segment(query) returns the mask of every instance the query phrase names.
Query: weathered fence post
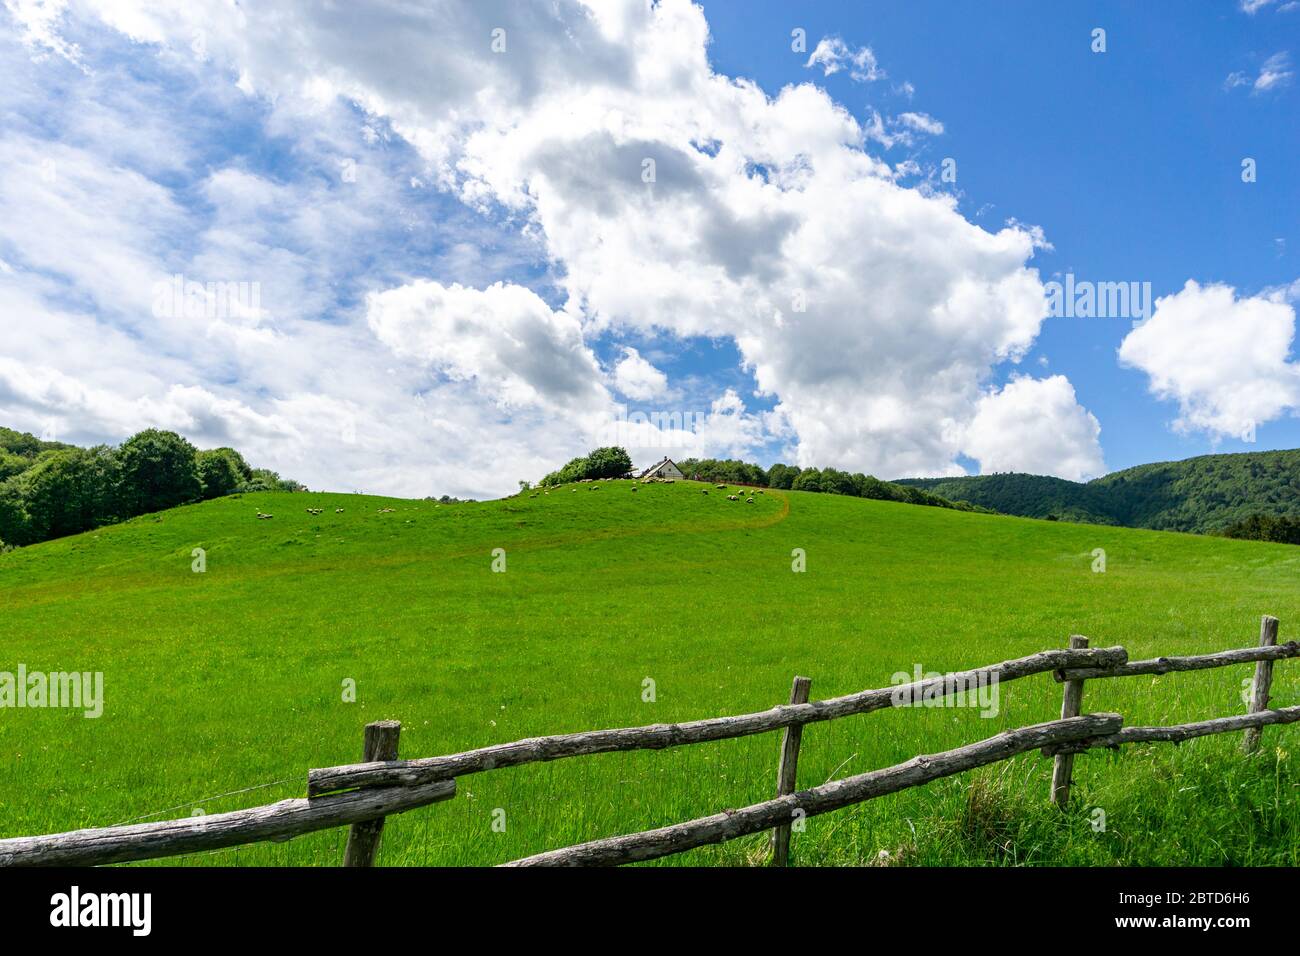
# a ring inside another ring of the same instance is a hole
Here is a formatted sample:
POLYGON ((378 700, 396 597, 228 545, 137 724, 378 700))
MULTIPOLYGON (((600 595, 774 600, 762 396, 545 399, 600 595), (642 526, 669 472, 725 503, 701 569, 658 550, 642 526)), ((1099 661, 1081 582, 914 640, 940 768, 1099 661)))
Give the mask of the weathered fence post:
MULTIPOLYGON (((374 820, 353 824, 350 828, 344 856, 344 867, 371 867, 374 863, 386 818, 381 817, 374 820)), ((366 725, 364 735, 363 762, 396 760, 398 753, 401 722, 390 720, 381 720, 366 725)))
MULTIPOLYGON (((788 795, 795 791, 797 775, 797 765, 803 725, 793 725, 785 729, 778 772, 777 797, 788 795)), ((771 839, 772 851, 772 866, 787 866, 791 829, 791 823, 785 823, 773 828, 771 839)), ((811 678, 796 676, 793 681, 790 697, 790 704, 807 704, 810 692, 811 678)))
MULTIPOLYGON (((1273 661, 1269 660, 1257 661, 1251 692, 1251 698, 1248 708, 1248 713, 1256 713, 1267 709, 1269 701, 1272 677, 1273 661)), ((1279 619, 1266 615, 1262 617, 1259 643, 1261 647, 1273 646, 1277 645, 1279 619)), ((1252 753, 1259 749, 1262 733, 1262 726, 1245 729, 1242 748, 1245 753, 1252 753)))
MULTIPOLYGON (((1051 787, 1051 802, 1063 810, 1068 805, 1074 759, 1074 754, 1057 754, 1054 759, 1051 787)), ((1061 713, 1062 719, 1080 716, 1084 680, 1069 680, 1064 683, 1063 701, 1061 713)), ((1089 645, 1089 638, 1078 635, 1071 635, 1068 646, 1072 649, 1086 649, 1089 645)))

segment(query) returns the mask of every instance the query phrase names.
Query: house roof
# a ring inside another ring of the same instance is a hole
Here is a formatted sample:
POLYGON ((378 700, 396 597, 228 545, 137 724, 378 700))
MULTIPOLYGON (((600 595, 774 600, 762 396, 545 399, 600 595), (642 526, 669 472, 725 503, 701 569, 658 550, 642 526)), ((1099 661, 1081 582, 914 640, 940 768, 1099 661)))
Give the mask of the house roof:
POLYGON ((662 461, 651 467, 643 471, 640 476, 641 478, 650 477, 663 470, 670 465, 680 472, 680 468, 673 462, 669 458, 665 457, 662 461))

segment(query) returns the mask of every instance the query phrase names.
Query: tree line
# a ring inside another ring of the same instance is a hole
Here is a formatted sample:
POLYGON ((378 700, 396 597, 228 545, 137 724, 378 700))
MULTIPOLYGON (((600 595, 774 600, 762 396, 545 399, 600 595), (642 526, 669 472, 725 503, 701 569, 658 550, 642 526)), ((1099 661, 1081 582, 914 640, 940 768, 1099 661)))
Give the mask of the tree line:
POLYGON ((808 492, 834 494, 975 512, 989 513, 990 509, 965 502, 956 502, 921 488, 903 486, 861 473, 849 473, 833 468, 806 468, 778 463, 765 470, 757 464, 736 460, 701 459, 689 458, 677 463, 685 475, 703 480, 808 492))
POLYGON ((1274 516, 1262 514, 1254 514, 1247 518, 1233 523, 1221 530, 1220 534, 1232 538, 1291 544, 1300 544, 1300 517, 1274 516))
POLYGON ((1286 523, 1272 519, 1300 519, 1300 450, 1274 451, 1206 455, 1178 462, 1150 463, 1110 474, 1085 483, 1029 474, 995 474, 967 477, 928 479, 901 479, 900 483, 954 499, 968 501, 1009 515, 1243 537, 1286 534, 1286 523))
MULTIPOLYGON (((851 474, 831 468, 804 468, 778 463, 766 469, 757 464, 731 459, 724 460, 688 458, 676 463, 685 476, 706 481, 820 493, 836 494, 977 512, 989 512, 986 508, 964 502, 955 502, 923 489, 891 483, 860 473, 851 474)), ((632 470, 632 462, 625 448, 612 446, 595 449, 587 455, 573 459, 561 468, 545 476, 538 484, 542 487, 551 487, 576 481, 626 477, 632 470)), ((521 488, 528 490, 529 482, 520 482, 521 488)))
POLYGON ((30 434, 0 427, 0 548, 28 545, 89 530, 167 508, 236 493, 260 491, 302 491, 306 488, 267 469, 252 469, 238 451, 227 447, 201 451, 175 432, 152 429, 143 430, 117 447, 103 445, 87 448, 39 439, 30 434))

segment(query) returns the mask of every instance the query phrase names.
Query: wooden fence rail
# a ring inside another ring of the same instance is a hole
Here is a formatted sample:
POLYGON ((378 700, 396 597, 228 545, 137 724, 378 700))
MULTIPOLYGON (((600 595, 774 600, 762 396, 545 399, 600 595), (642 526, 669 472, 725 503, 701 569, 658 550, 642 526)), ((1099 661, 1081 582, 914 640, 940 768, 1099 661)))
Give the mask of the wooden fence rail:
POLYGON ((537 737, 445 756, 402 761, 364 763, 312 770, 308 774, 308 796, 313 796, 350 788, 419 784, 517 765, 599 753, 645 749, 660 749, 745 736, 870 712, 924 699, 928 695, 945 696, 986 681, 1004 682, 1065 668, 1118 666, 1128 660, 1124 647, 1091 650, 1050 650, 989 666, 940 676, 915 683, 861 691, 850 695, 802 704, 779 705, 763 712, 678 723, 537 737))
POLYGON ((264 841, 281 842, 309 832, 375 820, 453 797, 456 791, 455 781, 439 781, 428 785, 355 791, 314 799, 290 799, 251 809, 158 822, 81 830, 65 833, 0 840, 0 866, 89 866, 159 858, 264 841))
POLYGON ((605 839, 535 855, 504 865, 511 866, 567 865, 572 866, 615 865, 652 859, 766 830, 794 818, 801 811, 806 817, 824 813, 1005 759, 1055 743, 1112 735, 1120 730, 1122 719, 1118 714, 1090 714, 1008 731, 976 743, 933 755, 915 757, 905 763, 837 780, 814 788, 739 809, 659 829, 605 839))
POLYGON ((1245 731, 1243 750, 1257 750, 1263 726, 1300 722, 1300 707, 1268 709, 1274 661, 1300 656, 1297 642, 1276 645, 1278 620, 1264 616, 1259 646, 1203 655, 1130 662, 1124 647, 1089 649, 1087 637, 1073 636, 1069 650, 1050 650, 994 665, 808 703, 809 678, 796 678, 789 703, 756 713, 686 722, 538 737, 445 756, 397 761, 399 724, 393 720, 367 725, 362 763, 309 770, 306 799, 292 799, 252 809, 166 821, 0 840, 0 866, 97 865, 165 857, 263 841, 280 841, 325 828, 351 826, 344 865, 372 866, 385 817, 453 797, 459 776, 517 765, 599 753, 666 748, 784 730, 776 799, 680 824, 549 851, 505 865, 609 865, 652 859, 770 829, 774 863, 786 863, 792 822, 1036 750, 1054 759, 1051 800, 1064 809, 1068 801, 1074 756, 1091 749, 1149 742, 1175 742, 1217 733, 1245 731), (1064 686, 1061 720, 1006 731, 979 742, 798 791, 796 777, 801 730, 809 724, 963 694, 972 688, 1049 672, 1064 686), (1246 714, 1166 727, 1124 727, 1118 714, 1081 714, 1086 680, 1188 671, 1252 662, 1257 664, 1246 714))
POLYGON ((1044 748, 1044 756, 1076 753, 1098 748, 1111 748, 1126 744, 1156 742, 1180 743, 1186 740, 1204 736, 1241 730, 1257 730, 1268 725, 1300 722, 1300 706, 1295 706, 1172 726, 1140 727, 1124 728, 1113 734, 1060 745, 1050 745, 1044 748))
POLYGON ((1277 646, 1238 649, 1204 655, 1183 657, 1163 657, 1126 663, 1112 668, 1071 668, 1055 673, 1057 682, 1079 679, 1112 678, 1145 675, 1156 675, 1221 667, 1239 663, 1268 662, 1300 656, 1300 643, 1293 641, 1277 646))

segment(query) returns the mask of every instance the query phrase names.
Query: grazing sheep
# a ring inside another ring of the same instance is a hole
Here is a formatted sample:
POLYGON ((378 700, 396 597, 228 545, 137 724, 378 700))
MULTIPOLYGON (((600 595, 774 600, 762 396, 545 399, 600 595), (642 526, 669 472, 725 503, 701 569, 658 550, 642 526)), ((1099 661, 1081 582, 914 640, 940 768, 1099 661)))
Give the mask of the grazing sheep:
POLYGON ((737 495, 731 494, 733 495, 728 495, 728 500, 731 501, 738 501, 739 497, 737 495))
POLYGON ((336 514, 340 514, 344 513, 344 509, 342 508, 337 508, 335 512, 336 514))
POLYGON ((631 489, 634 493, 638 491, 639 490, 634 484, 631 489))
POLYGON ((708 489, 702 489, 702 491, 704 495, 708 495, 709 493, 708 489))
POLYGON ((746 499, 746 503, 750 503, 750 504, 754 503, 754 497, 750 497, 746 499))

